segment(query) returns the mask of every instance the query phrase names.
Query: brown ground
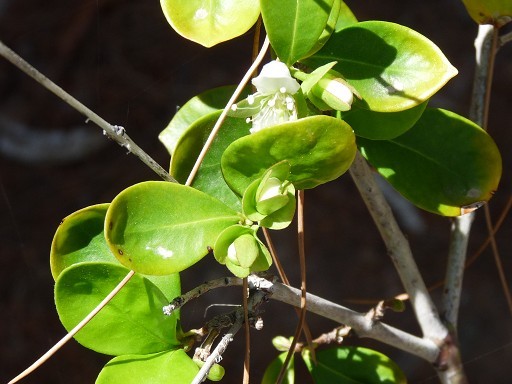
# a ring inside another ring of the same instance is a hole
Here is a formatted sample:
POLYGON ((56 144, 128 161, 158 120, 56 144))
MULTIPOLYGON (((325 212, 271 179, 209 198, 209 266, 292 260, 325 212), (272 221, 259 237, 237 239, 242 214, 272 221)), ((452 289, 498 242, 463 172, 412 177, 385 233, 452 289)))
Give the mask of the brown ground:
MULTIPOLYGON (((180 39, 167 25, 157 1, 124 1, 4 0, 0 5, 0 38, 54 80, 110 122, 123 125, 134 139, 161 164, 167 164, 168 156, 156 137, 171 117, 176 107, 198 92, 215 86, 237 82, 250 59, 250 36, 208 50, 180 39)), ((140 162, 112 143, 107 144, 84 160, 63 164, 27 164, 4 157, 0 158, 0 311, 0 382, 6 382, 43 353, 64 335, 53 304, 53 284, 48 265, 49 248, 55 228, 63 217, 87 205, 109 201, 122 189, 136 182, 156 178, 140 162)), ((309 290, 314 293, 350 306, 350 299, 369 299, 392 296, 401 292, 400 283, 351 180, 348 176, 307 193, 307 231, 309 290)), ((512 370, 512 324, 490 251, 486 251, 468 271, 464 281, 460 331, 463 358, 471 383, 509 383, 512 370)), ((458 1, 387 1, 380 2, 349 2, 361 20, 378 19, 393 21, 410 26, 429 37, 441 47, 460 73, 432 103, 467 115, 473 65, 472 41, 477 30, 458 1)), ((83 118, 10 65, 0 60, 0 115, 17 119, 40 130, 59 128, 64 130, 83 123, 83 118)), ((492 216, 497 219, 511 192, 510 90, 512 86, 512 51, 510 43, 498 54, 491 112, 490 131, 503 152, 505 173, 500 189, 491 203, 492 216)), ((24 383, 91 383, 107 359, 71 342, 24 383)), ((442 280, 448 241, 449 220, 420 212, 428 227, 424 233, 408 234, 419 265, 429 285, 442 280)), ((271 302, 266 309, 266 327, 253 340, 253 381, 257 383, 270 356, 270 338, 274 334, 292 335, 296 322, 294 312, 271 302)), ((368 343, 391 355, 404 369, 411 383, 436 382, 434 371, 427 364, 382 345, 368 343)), ((205 304, 213 302, 237 302, 237 292, 230 291, 207 297, 183 312, 185 326, 200 327, 205 304)), ((184 275, 184 291, 198 283, 227 273, 209 260, 203 260, 194 270, 184 275)), ((297 263, 293 231, 278 234, 280 254, 297 284, 297 263)), ((512 280, 511 221, 507 218, 497 238, 506 272, 512 280)), ((236 341, 225 356, 224 364, 233 377, 241 377, 240 352, 244 347, 241 339, 236 341)), ((482 210, 474 227, 470 252, 474 252, 486 236, 482 210)), ((409 309, 405 314, 388 316, 386 321, 416 331, 414 320, 409 309)), ((311 326, 316 334, 330 329, 333 324, 310 315, 311 326)), ((364 310, 368 307, 355 305, 355 309, 364 310)))

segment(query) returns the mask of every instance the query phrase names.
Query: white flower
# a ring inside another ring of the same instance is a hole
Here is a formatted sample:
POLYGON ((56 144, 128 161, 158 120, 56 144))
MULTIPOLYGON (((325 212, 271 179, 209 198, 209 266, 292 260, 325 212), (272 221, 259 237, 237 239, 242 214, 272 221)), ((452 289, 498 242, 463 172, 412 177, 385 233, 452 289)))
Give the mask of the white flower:
POLYGON ((299 90, 300 86, 298 82, 291 76, 288 68, 284 63, 277 61, 272 61, 263 67, 259 75, 251 81, 258 91, 254 95, 250 95, 247 100, 250 105, 259 102, 259 111, 248 121, 252 123, 251 134, 271 126, 291 121, 297 120, 297 109, 293 95, 299 90))
POLYGON ((300 87, 297 81, 291 77, 289 69, 284 63, 275 60, 263 66, 263 67, 259 75, 251 81, 252 83, 261 94, 268 95, 276 93, 280 91, 286 93, 295 94, 300 87), (280 90, 284 87, 284 91, 280 90))

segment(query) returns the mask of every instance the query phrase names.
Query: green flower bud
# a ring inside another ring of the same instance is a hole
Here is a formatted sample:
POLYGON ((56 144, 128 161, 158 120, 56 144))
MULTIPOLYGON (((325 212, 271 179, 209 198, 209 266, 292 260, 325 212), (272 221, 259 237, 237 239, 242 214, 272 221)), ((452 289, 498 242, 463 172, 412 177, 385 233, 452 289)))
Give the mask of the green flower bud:
POLYGON ((334 110, 345 111, 350 110, 353 100, 354 90, 337 72, 330 70, 312 87, 308 95, 309 99, 321 110, 334 110))

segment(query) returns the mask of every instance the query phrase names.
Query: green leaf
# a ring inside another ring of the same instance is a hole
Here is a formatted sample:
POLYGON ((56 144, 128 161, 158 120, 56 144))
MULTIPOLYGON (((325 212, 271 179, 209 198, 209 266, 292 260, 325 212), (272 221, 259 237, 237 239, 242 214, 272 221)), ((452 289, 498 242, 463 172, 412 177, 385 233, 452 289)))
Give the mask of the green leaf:
MULTIPOLYGON (((66 217, 58 228, 54 237, 52 244, 50 256, 50 263, 53 277, 56 279, 64 269, 72 265, 83 262, 91 262, 100 261, 118 264, 119 262, 112 253, 106 242, 104 234, 104 225, 106 213, 110 204, 100 204, 84 208, 66 217)), ((172 274, 163 276, 145 276, 162 291, 169 301, 180 295, 180 278, 179 274, 172 274)))
MULTIPOLYGON (((235 118, 228 117, 224 122, 205 157, 192 184, 193 187, 206 193, 220 200, 230 207, 236 210, 240 210, 241 206, 240 200, 232 191, 224 181, 220 164, 222 155, 226 148, 235 140, 245 135, 249 134, 249 126, 244 120, 235 118)), ((192 124, 183 134, 178 142, 173 156, 171 160, 170 172, 180 183, 185 183, 192 169, 197 158, 221 112, 219 111, 203 117, 192 124)))
MULTIPOLYGON (((165 129, 160 133, 159 138, 172 156, 174 152, 178 141, 183 133, 196 121, 202 117, 219 110, 223 109, 231 97, 236 87, 231 85, 216 88, 206 91, 194 97, 185 103, 176 113, 165 129)), ((246 97, 248 92, 243 92, 242 97, 246 97)))
POLYGON ((53 239, 50 254, 50 265, 52 275, 55 281, 60 273, 66 268, 74 264, 87 261, 91 262, 96 261, 100 261, 116 263, 117 261, 107 245, 105 241, 103 229, 105 217, 109 204, 99 204, 84 208, 75 212, 63 219, 56 232, 53 239))
POLYGON ((347 347, 343 346, 317 351, 316 352, 317 365, 315 365, 311 359, 309 353, 303 353, 304 360, 316 383, 358 384, 405 384, 407 381, 404 374, 396 364, 386 356, 376 351, 370 349, 359 347, 347 347))
MULTIPOLYGON (((135 274, 123 288, 90 322, 75 335, 75 339, 84 346, 97 352, 110 355, 154 353, 176 348, 180 344, 176 337, 177 316, 164 316, 162 309, 169 301, 156 286, 143 276, 135 274)), ((130 271, 120 265, 94 262, 96 263, 80 263, 67 268, 59 275, 55 287, 55 303, 61 322, 68 331, 72 329, 94 309, 118 284, 130 271)))
POLYGON ((227 148, 222 157, 221 162, 222 170, 226 181, 237 194, 241 195, 252 181, 260 177, 273 165, 284 160, 288 161, 291 166, 289 180, 293 183, 296 189, 309 189, 337 178, 347 170, 352 162, 355 155, 355 140, 353 132, 350 126, 341 120, 326 116, 313 116, 271 127, 241 138, 235 141, 227 148))
POLYGON ((208 253, 208 248, 213 245, 219 233, 227 227, 237 223, 240 219, 237 213, 218 200, 190 187, 168 182, 151 181, 137 184, 122 191, 113 201, 107 212, 105 224, 105 235, 111 250, 123 265, 140 273, 151 275, 161 275, 179 272, 193 265, 208 253))
POLYGON ((335 31, 338 31, 346 27, 356 24, 358 21, 350 9, 345 3, 346 2, 341 1, 341 5, 340 10, 335 28, 335 31))
POLYGON ((277 2, 273 0, 260 0, 263 21, 271 44, 280 60, 289 65, 306 56, 316 46, 326 27, 335 0, 324 0, 320 2, 316 0, 281 0, 277 2))
MULTIPOLYGON (((281 369, 287 356, 288 352, 282 353, 269 364, 265 371, 261 384, 272 384, 276 383, 281 369)), ((292 356, 282 381, 283 384, 294 384, 295 382, 294 357, 292 356)))
POLYGON ((356 135, 365 138, 373 140, 387 140, 395 138, 406 132, 416 123, 423 113, 428 103, 428 100, 414 107, 398 112, 377 112, 361 108, 358 108, 357 100, 353 105, 351 110, 346 112, 341 113, 341 118, 349 124, 353 128, 356 135))
POLYGON ((454 113, 439 109, 427 109, 414 127, 401 136, 389 141, 376 141, 357 138, 361 152, 374 167, 404 196, 414 204, 428 211, 447 216, 455 216, 469 212, 491 198, 499 183, 502 168, 500 153, 491 137, 474 123, 454 113))
POLYGON ((260 6, 258 1, 254 0, 210 0, 206 2, 202 0, 161 0, 160 3, 165 16, 173 29, 182 36, 190 40, 198 43, 206 47, 211 47, 217 44, 237 37, 248 31, 256 22, 260 13, 260 6))
POLYGON ((366 108, 378 112, 394 112, 404 110, 420 104, 428 99, 435 93, 451 78, 457 74, 457 70, 452 66, 438 47, 424 36, 406 27, 394 23, 379 21, 365 21, 335 32, 321 50, 303 61, 307 65, 315 68, 337 60, 335 68, 361 95, 366 108))
POLYGON ((509 0, 462 0, 470 16, 479 24, 492 24, 498 27, 500 27, 510 22, 512 17, 512 2, 509 0))
POLYGON ((200 370, 189 356, 181 349, 180 349, 147 355, 127 355, 119 356, 111 360, 104 366, 97 379, 95 384, 139 384, 143 383, 160 384, 189 384, 200 370))

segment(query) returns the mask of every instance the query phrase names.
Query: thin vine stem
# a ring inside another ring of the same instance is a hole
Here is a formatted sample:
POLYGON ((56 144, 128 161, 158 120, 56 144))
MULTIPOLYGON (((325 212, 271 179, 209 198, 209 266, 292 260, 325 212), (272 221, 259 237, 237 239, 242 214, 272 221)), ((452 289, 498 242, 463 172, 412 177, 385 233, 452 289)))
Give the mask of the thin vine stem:
POLYGON ((91 121, 101 128, 108 137, 126 149, 137 157, 164 180, 172 182, 178 182, 131 139, 127 134, 125 128, 117 125, 113 125, 109 123, 68 93, 49 79, 3 43, 4 42, 0 41, 0 55, 10 62, 19 69, 35 80, 44 87, 80 113, 87 117, 87 121, 91 121))
POLYGON ((63 346, 70 340, 105 307, 130 280, 134 276, 135 272, 131 270, 123 279, 97 306, 78 324, 64 337, 44 354, 30 366, 10 381, 7 384, 13 384, 27 376, 38 368, 52 356, 63 346))
POLYGON ((284 378, 289 364, 293 355, 300 336, 305 323, 306 309, 307 302, 306 299, 307 292, 306 281, 305 244, 304 239, 304 190, 299 190, 297 196, 297 234, 298 242, 299 258, 301 281, 301 294, 299 320, 291 343, 291 344, 278 376, 276 383, 280 384, 284 378))
POLYGON ((243 91, 244 88, 248 83, 253 74, 261 63, 265 56, 270 44, 268 37, 265 37, 262 47, 258 55, 238 85, 222 112, 215 124, 197 159, 192 170, 191 171, 185 185, 190 186, 194 179, 207 152, 226 118, 229 111, 240 95, 243 91))

